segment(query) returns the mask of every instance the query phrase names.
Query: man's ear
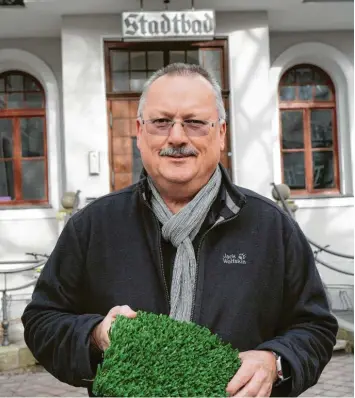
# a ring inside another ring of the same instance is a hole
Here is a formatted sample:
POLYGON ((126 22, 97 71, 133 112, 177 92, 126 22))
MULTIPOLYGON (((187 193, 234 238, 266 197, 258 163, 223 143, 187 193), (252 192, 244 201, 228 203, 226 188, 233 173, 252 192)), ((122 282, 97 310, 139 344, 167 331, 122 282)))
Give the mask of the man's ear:
POLYGON ((142 121, 138 118, 136 121, 136 129, 137 145, 138 149, 140 150, 142 130, 142 121))
POLYGON ((226 123, 224 120, 224 122, 220 124, 220 150, 223 151, 225 147, 226 128, 226 123))

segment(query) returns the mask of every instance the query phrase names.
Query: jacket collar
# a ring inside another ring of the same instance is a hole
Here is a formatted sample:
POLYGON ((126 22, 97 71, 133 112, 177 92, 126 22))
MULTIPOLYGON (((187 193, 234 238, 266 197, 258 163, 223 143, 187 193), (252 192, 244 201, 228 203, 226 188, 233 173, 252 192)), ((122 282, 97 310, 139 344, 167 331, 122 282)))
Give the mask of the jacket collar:
MULTIPOLYGON (((236 215, 246 202, 246 198, 244 194, 233 184, 229 175, 227 171, 221 163, 219 163, 222 175, 222 183, 225 189, 225 194, 223 198, 225 207, 228 211, 222 211, 221 216, 218 222, 230 217, 236 215)), ((141 199, 146 202, 150 203, 151 193, 147 180, 147 172, 143 167, 138 184, 138 188, 141 199)))

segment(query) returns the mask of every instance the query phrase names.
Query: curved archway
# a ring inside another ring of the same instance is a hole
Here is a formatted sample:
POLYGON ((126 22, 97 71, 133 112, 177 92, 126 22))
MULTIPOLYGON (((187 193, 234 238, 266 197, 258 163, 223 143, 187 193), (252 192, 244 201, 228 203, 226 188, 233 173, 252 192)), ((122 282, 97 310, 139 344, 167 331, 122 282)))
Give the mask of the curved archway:
POLYGON ((353 87, 354 83, 353 71, 353 67, 351 63, 344 54, 337 49, 327 44, 315 42, 310 42, 306 43, 300 43, 290 47, 281 54, 273 63, 270 70, 270 85, 275 107, 275 112, 272 121, 272 131, 274 135, 273 158, 274 156, 274 180, 278 183, 282 181, 281 170, 281 165, 279 137, 279 112, 277 104, 278 99, 277 97, 279 81, 285 71, 295 65, 305 63, 312 64, 321 68, 327 72, 334 83, 338 99, 337 106, 339 141, 340 160, 341 192, 344 194, 351 194, 354 186, 351 174, 351 158, 355 156, 354 152, 353 131, 353 87))
POLYGON ((59 161, 61 154, 61 144, 59 116, 59 94, 57 81, 52 71, 44 61, 29 52, 17 49, 0 49, 0 73, 12 70, 16 70, 30 74, 36 78, 42 85, 45 91, 46 99, 47 138, 48 164, 49 192, 49 203, 55 209, 59 209, 59 202, 61 186, 61 175, 59 165, 59 161))

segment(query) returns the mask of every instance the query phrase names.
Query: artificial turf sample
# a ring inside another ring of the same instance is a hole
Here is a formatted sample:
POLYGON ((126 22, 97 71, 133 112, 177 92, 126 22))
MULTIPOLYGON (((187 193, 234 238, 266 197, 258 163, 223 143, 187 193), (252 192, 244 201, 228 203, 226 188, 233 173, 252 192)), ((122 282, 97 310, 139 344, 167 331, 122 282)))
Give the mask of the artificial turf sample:
POLYGON ((111 343, 109 348, 105 351, 103 364, 98 368, 93 387, 93 391, 96 396, 134 397, 212 397, 219 397, 226 396, 226 386, 240 366, 238 351, 233 349, 231 345, 223 343, 218 336, 212 334, 208 329, 192 323, 176 321, 165 315, 159 315, 138 311, 136 319, 129 319, 123 316, 118 316, 113 324, 109 334, 111 343))

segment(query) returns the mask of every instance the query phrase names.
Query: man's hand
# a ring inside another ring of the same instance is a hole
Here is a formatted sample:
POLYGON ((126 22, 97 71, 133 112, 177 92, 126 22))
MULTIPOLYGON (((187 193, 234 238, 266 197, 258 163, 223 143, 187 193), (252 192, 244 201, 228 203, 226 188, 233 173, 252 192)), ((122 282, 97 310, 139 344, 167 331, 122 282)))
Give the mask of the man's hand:
POLYGON ((121 315, 130 318, 135 318, 138 314, 126 305, 122 306, 117 306, 112 308, 108 313, 104 319, 94 329, 91 334, 91 340, 100 350, 104 351, 109 347, 110 343, 108 332, 117 315, 121 315))
POLYGON ((244 397, 268 397, 270 396, 273 384, 277 379, 276 359, 272 352, 266 351, 248 351, 240 353, 242 364, 239 370, 229 383, 225 391, 231 396, 244 397))

